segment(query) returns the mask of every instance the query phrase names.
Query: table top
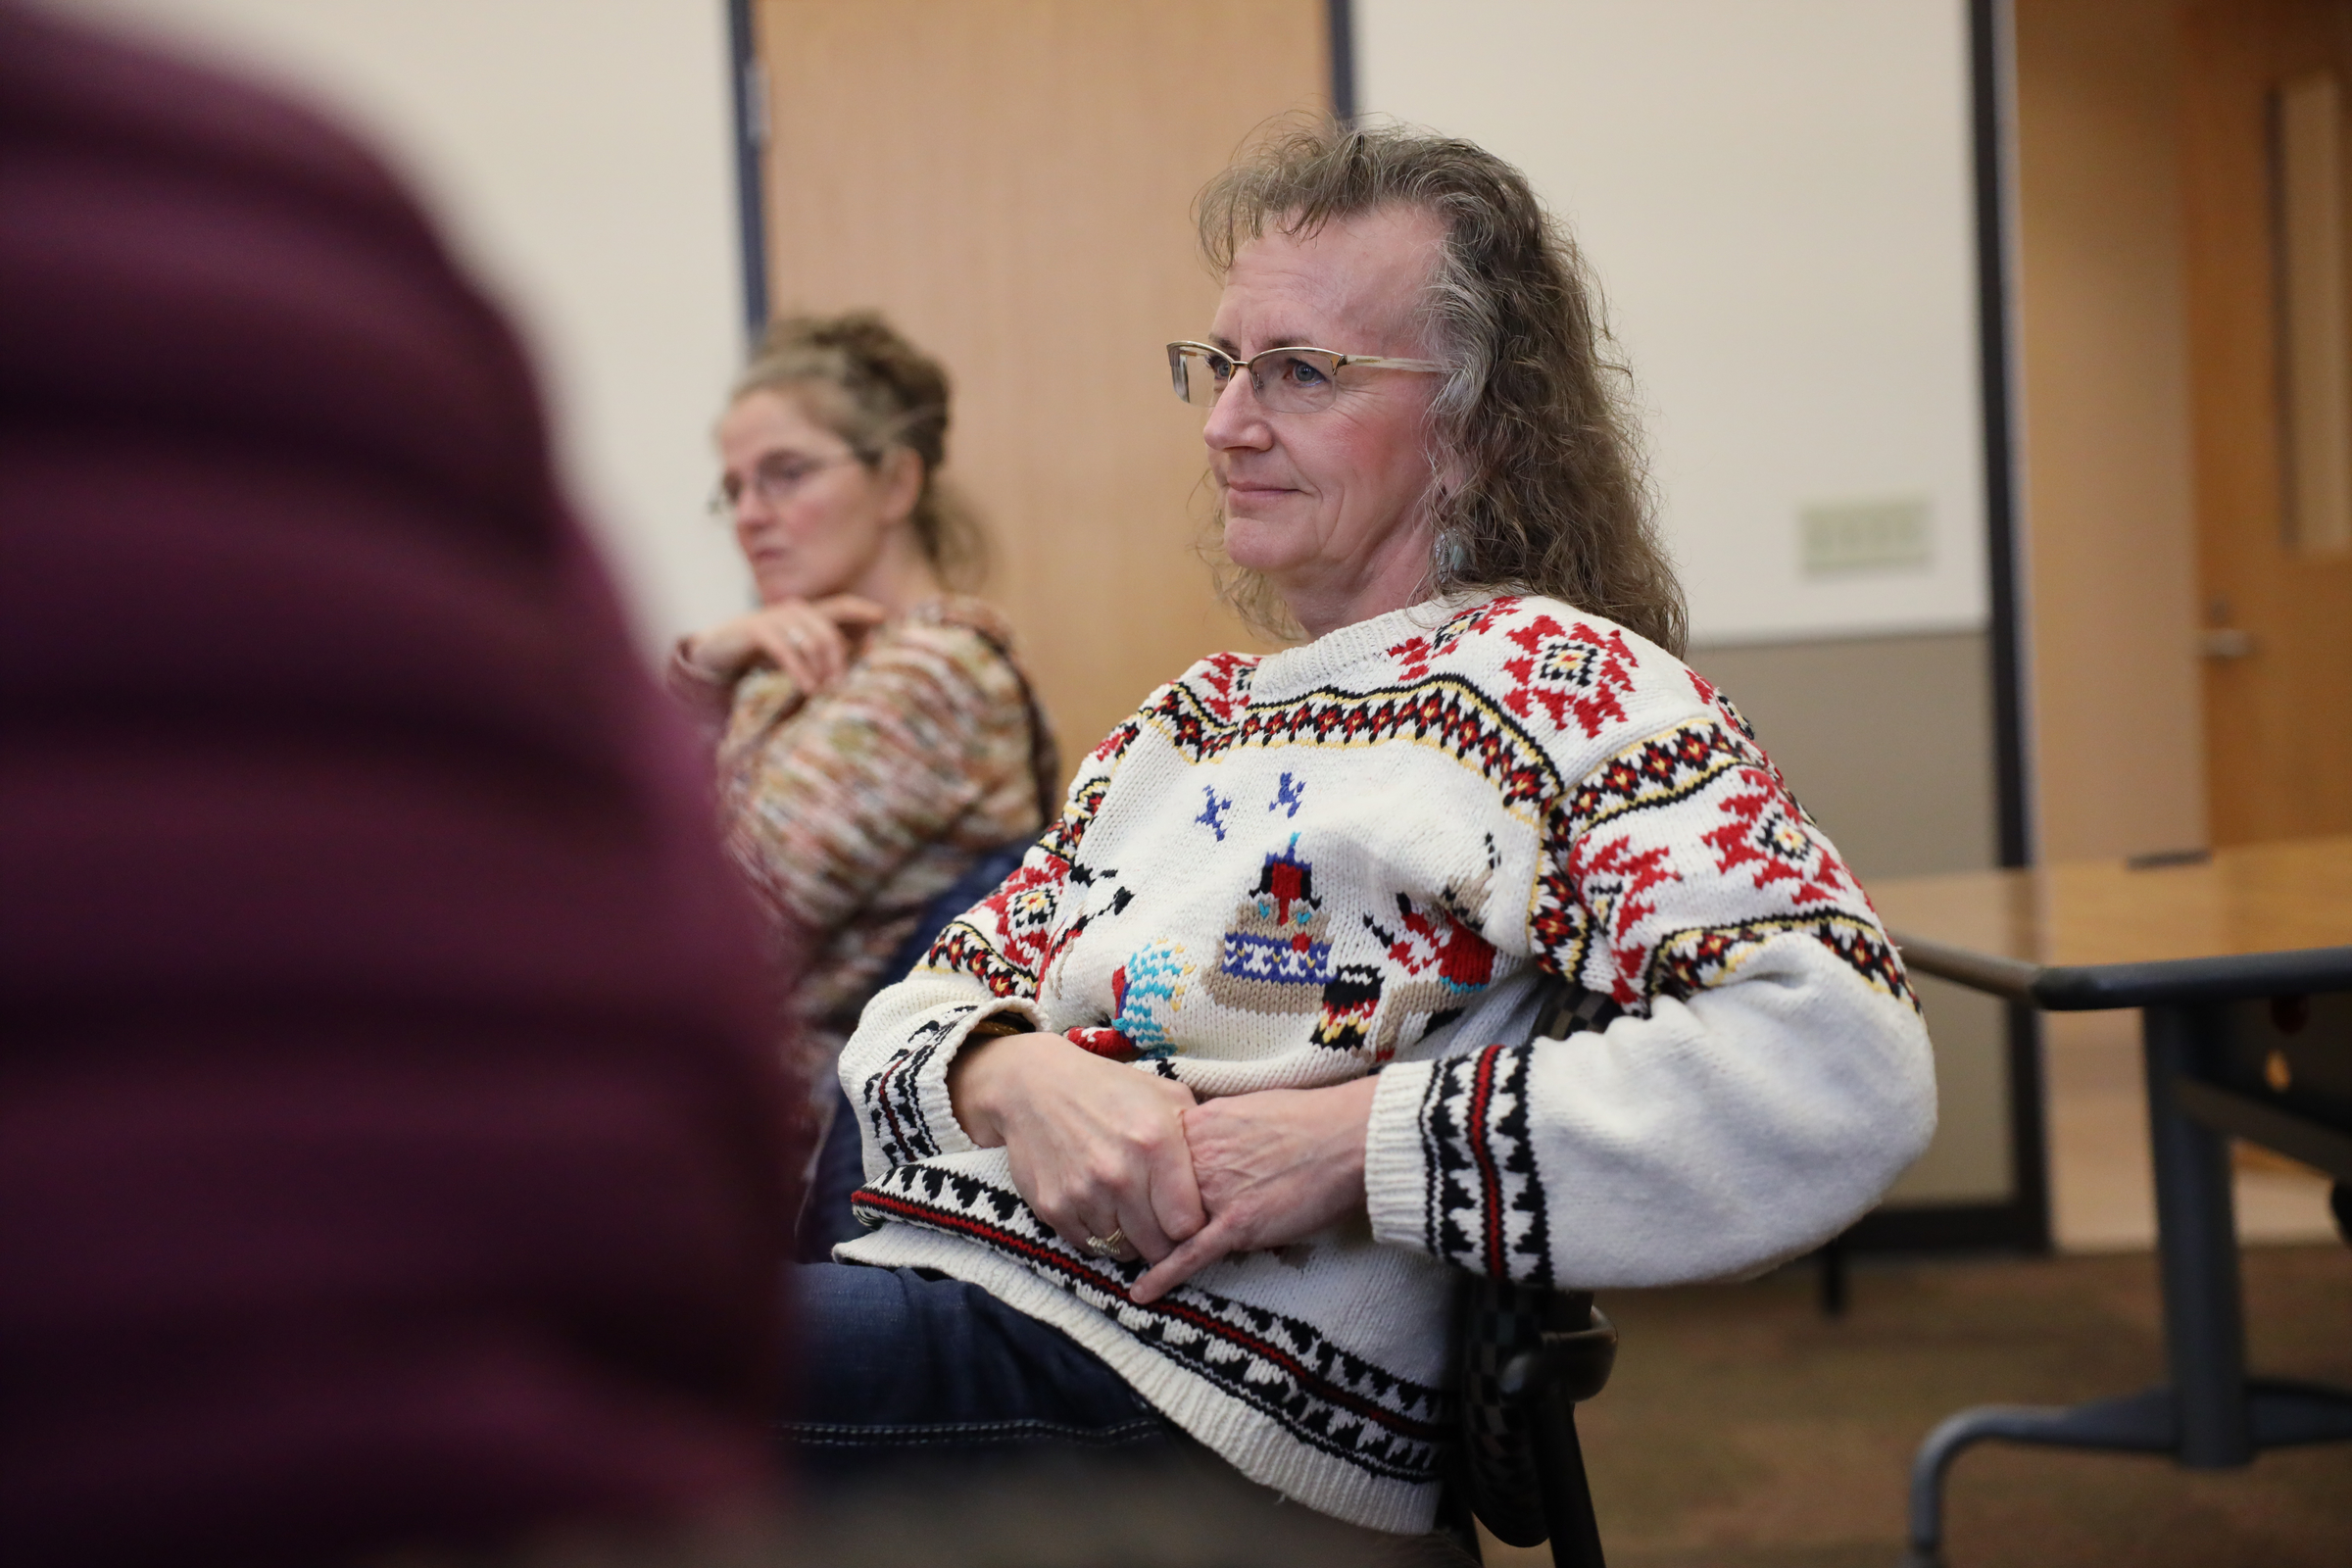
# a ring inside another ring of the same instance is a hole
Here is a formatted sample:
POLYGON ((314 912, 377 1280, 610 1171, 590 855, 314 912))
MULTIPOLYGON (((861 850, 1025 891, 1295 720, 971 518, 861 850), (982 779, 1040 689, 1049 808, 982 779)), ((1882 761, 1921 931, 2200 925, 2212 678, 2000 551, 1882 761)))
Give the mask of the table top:
POLYGON ((2352 990, 2352 835, 2233 847, 2198 858, 2070 862, 2038 867, 1872 882, 1868 889, 1910 967, 2047 1008, 2066 1010, 2352 990))

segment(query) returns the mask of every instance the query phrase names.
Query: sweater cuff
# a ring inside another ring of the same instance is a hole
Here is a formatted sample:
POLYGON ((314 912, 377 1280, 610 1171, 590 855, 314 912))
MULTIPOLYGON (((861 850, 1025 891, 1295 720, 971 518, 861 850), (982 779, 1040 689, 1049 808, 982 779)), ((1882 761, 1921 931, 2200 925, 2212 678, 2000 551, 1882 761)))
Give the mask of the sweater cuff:
POLYGON ((677 701, 698 718, 709 724, 723 723, 731 706, 734 680, 713 675, 693 661, 689 655, 690 637, 681 637, 673 645, 663 671, 665 687, 677 701))
MULTIPOLYGON (((981 1146, 973 1142, 955 1115, 948 1083, 949 1070, 975 1027, 991 1017, 1012 1016, 1035 1028, 1042 1028, 1035 1004, 1023 998, 994 999, 957 1018, 935 1047, 922 1054, 914 1067, 912 1088, 918 1124, 927 1131, 930 1148, 915 1154, 916 1158, 973 1151, 981 1146)), ((886 1085, 881 1092, 886 1096, 891 1092, 886 1085)))
POLYGON ((1438 1063, 1431 1061, 1392 1062, 1380 1072, 1366 1133, 1365 1175, 1367 1205, 1375 1242, 1434 1255, 1431 1228, 1428 1156, 1421 1131, 1421 1112, 1438 1063))

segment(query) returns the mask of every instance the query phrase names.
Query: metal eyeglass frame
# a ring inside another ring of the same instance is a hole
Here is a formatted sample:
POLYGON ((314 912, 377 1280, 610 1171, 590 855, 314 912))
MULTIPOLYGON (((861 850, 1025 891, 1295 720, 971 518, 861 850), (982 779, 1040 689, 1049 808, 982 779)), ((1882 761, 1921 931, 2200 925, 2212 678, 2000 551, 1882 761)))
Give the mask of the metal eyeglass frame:
MULTIPOLYGON (((1194 354, 1224 361, 1238 370, 1248 372, 1253 393, 1262 400, 1264 394, 1253 367, 1271 355, 1308 353, 1326 357, 1333 362, 1334 379, 1333 391, 1336 396, 1336 371, 1352 365, 1421 373, 1446 373, 1452 367, 1425 360, 1346 354, 1304 344, 1271 347, 1244 360, 1213 345, 1191 340, 1180 340, 1166 344, 1173 388, 1180 401, 1191 407, 1197 407, 1187 394, 1186 357, 1194 354)), ((1225 379, 1229 385, 1232 378, 1230 372, 1225 379)), ((1321 412, 1317 409, 1293 412, 1321 412)))
POLYGON ((733 497, 727 493, 723 477, 715 483, 706 503, 706 510, 714 519, 731 520, 739 511, 742 494, 755 493, 770 509, 779 507, 817 473, 854 463, 864 464, 869 461, 861 454, 854 451, 848 455, 816 460, 803 466, 781 495, 771 493, 773 487, 767 482, 763 471, 767 459, 755 466, 752 481, 733 497))

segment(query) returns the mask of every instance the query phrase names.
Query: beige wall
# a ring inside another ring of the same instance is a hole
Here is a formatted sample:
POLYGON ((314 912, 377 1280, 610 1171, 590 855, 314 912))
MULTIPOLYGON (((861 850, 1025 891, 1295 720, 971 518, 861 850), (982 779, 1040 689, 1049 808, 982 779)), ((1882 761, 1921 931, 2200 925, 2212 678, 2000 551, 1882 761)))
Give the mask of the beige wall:
POLYGON ((1966 6, 1948 0, 1353 0, 1358 107, 1473 139, 1518 165, 1576 238, 1598 279, 1643 421, 1662 525, 1680 566, 1696 639, 1743 643, 1982 629, 1987 617, 1966 6), (1874 570, 1807 571, 1800 515, 1806 509, 1901 498, 1926 506, 1927 558, 1874 570))
POLYGON ((65 0, 72 9, 144 30, 275 81, 353 125, 416 186, 456 250, 515 321, 533 354, 564 472, 599 537, 648 650, 749 602, 749 581, 729 533, 700 510, 715 475, 709 429, 743 351, 726 19, 718 0, 65 0))
POLYGON ((2016 0, 2024 432, 2038 846, 2042 859, 2112 856, 2202 844, 2207 833, 2198 664, 2178 112, 2179 0, 2016 0))

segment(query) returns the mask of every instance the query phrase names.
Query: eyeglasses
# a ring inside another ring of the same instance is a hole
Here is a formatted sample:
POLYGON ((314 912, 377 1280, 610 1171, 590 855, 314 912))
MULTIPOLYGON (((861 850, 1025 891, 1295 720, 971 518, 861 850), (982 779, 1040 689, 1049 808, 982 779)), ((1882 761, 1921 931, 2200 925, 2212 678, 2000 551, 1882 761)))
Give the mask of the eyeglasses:
POLYGON ((748 487, 730 475, 720 478, 706 505, 712 517, 729 518, 738 511, 746 488, 771 509, 782 506, 810 479, 826 469, 866 461, 856 453, 830 458, 812 458, 791 453, 775 453, 761 459, 754 467, 748 487))
POLYGON ((1423 373, 1445 373, 1450 367, 1423 360, 1344 354, 1305 346, 1272 347, 1244 360, 1203 342, 1180 341, 1166 345, 1175 393, 1185 403, 1204 409, 1213 406, 1225 391, 1237 368, 1247 369, 1254 395, 1269 413, 1313 413, 1330 408, 1335 397, 1342 368, 1360 367, 1423 373))

